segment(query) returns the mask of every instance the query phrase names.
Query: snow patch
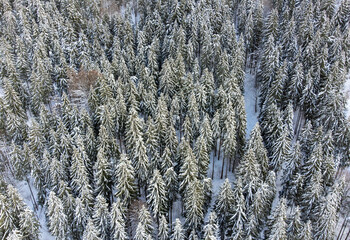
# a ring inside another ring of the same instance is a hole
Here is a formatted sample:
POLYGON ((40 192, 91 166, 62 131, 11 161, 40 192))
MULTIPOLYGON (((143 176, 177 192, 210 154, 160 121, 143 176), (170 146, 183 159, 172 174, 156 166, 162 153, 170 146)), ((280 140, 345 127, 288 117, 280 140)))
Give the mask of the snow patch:
MULTIPOLYGON (((258 112, 259 112, 257 104, 257 90, 255 86, 255 75, 248 73, 246 73, 244 85, 245 92, 244 93, 245 104, 247 121, 247 136, 249 136, 250 131, 251 131, 258 120, 258 112)), ((248 69, 247 72, 249 72, 248 69)))
POLYGON ((346 101, 346 117, 349 118, 350 114, 350 72, 347 76, 347 78, 344 85, 344 93, 346 101))
POLYGON ((4 91, 2 87, 0 85, 0 97, 1 99, 4 95, 4 91))
POLYGON ((37 191, 33 185, 33 184, 30 178, 28 181, 30 185, 30 187, 26 181, 19 181, 15 180, 13 184, 15 188, 16 188, 26 204, 35 214, 38 218, 40 225, 40 239, 45 240, 54 240, 55 238, 50 233, 48 229, 45 216, 45 212, 46 208, 44 207, 40 207, 36 212, 34 205, 33 196, 32 198, 31 190, 32 190, 35 200, 36 203, 37 201, 37 191))

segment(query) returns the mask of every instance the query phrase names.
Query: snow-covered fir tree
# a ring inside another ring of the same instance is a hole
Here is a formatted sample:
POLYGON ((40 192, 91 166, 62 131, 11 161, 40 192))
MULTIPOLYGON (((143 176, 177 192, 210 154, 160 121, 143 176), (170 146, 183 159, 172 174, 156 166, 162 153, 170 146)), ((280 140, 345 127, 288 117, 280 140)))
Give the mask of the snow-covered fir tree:
POLYGON ((37 0, 17 1, 1 0, 0 5, 0 56, 0 200, 0 239, 38 239, 47 224, 49 233, 58 239, 269 239, 333 239, 338 233, 337 222, 344 217, 345 184, 341 179, 349 165, 350 125, 347 116, 347 82, 350 66, 349 4, 347 0, 281 1, 197 1, 193 0, 157 1, 49 1, 37 0), (47 219, 36 219, 44 210, 47 219))

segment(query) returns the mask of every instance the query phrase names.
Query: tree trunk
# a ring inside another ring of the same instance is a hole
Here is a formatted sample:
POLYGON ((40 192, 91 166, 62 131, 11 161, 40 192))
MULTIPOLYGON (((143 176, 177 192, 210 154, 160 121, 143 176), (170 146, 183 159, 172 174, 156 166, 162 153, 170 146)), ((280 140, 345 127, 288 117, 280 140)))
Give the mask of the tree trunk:
POLYGON ((119 137, 119 141, 120 153, 123 153, 122 144, 121 139, 121 135, 122 134, 118 133, 119 137))
POLYGON ((211 177, 213 181, 214 178, 214 161, 215 163, 214 159, 215 160, 213 156, 212 163, 212 176, 211 177))
POLYGON ((349 214, 348 212, 344 220, 340 230, 337 237, 337 240, 341 240, 344 230, 345 231, 347 224, 347 219, 349 214))
POLYGON ((218 160, 220 160, 221 147, 221 143, 222 141, 220 137, 219 141, 218 152, 218 160))
POLYGON ((171 200, 170 204, 169 213, 169 218, 170 232, 172 232, 172 207, 173 203, 171 200))
MULTIPOLYGON (((232 167, 231 169, 232 165, 231 166, 232 162, 232 159, 230 156, 228 165, 229 169, 228 170, 231 171, 232 167)), ((227 177, 227 167, 226 169, 226 175, 227 177)))
POLYGON ((349 239, 350 235, 350 228, 345 238, 346 239, 344 240, 349 239))
POLYGON ((217 155, 217 139, 214 139, 214 157, 218 156, 217 155))
POLYGON ((221 179, 223 179, 224 165, 225 161, 225 157, 223 157, 222 167, 221 172, 221 179))
POLYGON ((26 181, 28 185, 31 195, 33 201, 34 209, 36 212, 38 210, 38 206, 35 199, 33 192, 31 188, 30 183, 28 178, 26 178, 26 181))

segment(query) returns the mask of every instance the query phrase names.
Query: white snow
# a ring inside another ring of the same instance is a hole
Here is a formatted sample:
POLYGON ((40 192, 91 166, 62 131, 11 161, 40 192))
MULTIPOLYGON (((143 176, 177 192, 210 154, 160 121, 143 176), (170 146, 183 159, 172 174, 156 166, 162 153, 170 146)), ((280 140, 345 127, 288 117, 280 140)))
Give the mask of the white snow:
MULTIPOLYGON (((246 73, 246 75, 244 85, 245 92, 244 93, 245 103, 247 122, 247 136, 249 136, 250 132, 253 128, 256 123, 257 123, 258 115, 259 110, 258 109, 256 105, 257 97, 257 90, 255 86, 255 75, 248 73, 246 73), (257 111, 254 110, 257 109, 257 111)), ((249 72, 248 69, 247 72, 249 72)))
POLYGON ((2 87, 0 85, 0 97, 3 97, 4 96, 4 92, 2 87))
MULTIPOLYGON (((34 206, 34 204, 32 200, 32 196, 27 182, 25 181, 18 181, 14 180, 13 184, 14 186, 18 191, 22 197, 24 201, 28 206, 35 214, 38 218, 40 223, 40 239, 45 240, 54 240, 55 238, 50 233, 47 226, 45 215, 45 207, 39 207, 38 211, 35 211, 34 206)), ((35 200, 37 203, 37 191, 33 185, 33 184, 30 178, 29 180, 30 186, 33 192, 34 198, 35 196, 35 200)))
POLYGON ((345 81, 344 88, 344 93, 346 101, 346 117, 349 118, 350 114, 350 72, 347 76, 346 83, 345 81))

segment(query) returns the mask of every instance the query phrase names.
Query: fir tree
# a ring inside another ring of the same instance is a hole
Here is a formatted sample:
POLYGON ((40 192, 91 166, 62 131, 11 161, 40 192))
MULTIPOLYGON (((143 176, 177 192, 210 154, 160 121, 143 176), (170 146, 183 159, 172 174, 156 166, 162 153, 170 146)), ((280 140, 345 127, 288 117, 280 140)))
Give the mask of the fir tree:
POLYGON ((110 233, 110 227, 109 223, 110 223, 109 213, 108 204, 103 196, 104 195, 98 195, 96 199, 96 203, 94 207, 92 218, 95 226, 100 235, 101 239, 109 239, 110 233))
POLYGON ((87 223, 88 217, 90 213, 89 213, 87 208, 84 206, 82 201, 80 197, 77 197, 75 200, 75 205, 74 218, 73 220, 74 224, 76 233, 77 231, 78 236, 82 236, 84 230, 87 223))
POLYGON ((204 196, 203 187, 201 183, 198 179, 194 179, 193 181, 189 182, 184 199, 185 213, 186 219, 186 223, 185 223, 188 229, 194 231, 195 233, 199 231, 200 227, 203 222, 204 216, 203 206, 204 202, 204 196))
POLYGON ((149 194, 148 194, 147 198, 147 202, 151 209, 153 213, 155 218, 157 219, 157 223, 159 224, 159 216, 166 213, 166 204, 167 200, 166 195, 166 186, 158 170, 154 170, 153 176, 150 182, 148 189, 149 194))
POLYGON ((207 176, 207 172, 209 167, 210 157, 207 149, 207 145, 208 145, 204 137, 203 136, 199 136, 199 137, 197 140, 194 151, 195 151, 195 154, 198 161, 198 178, 201 179, 205 178, 207 176))
POLYGON ((67 216, 65 213, 62 201, 56 195, 52 190, 49 195, 47 211, 47 215, 49 220, 49 229, 52 234, 58 238, 56 239, 65 239, 67 235, 68 227, 67 216))
POLYGON ((242 187, 240 183, 240 179, 238 179, 237 182, 236 186, 235 201, 234 206, 233 206, 230 218, 230 222, 229 224, 234 227, 233 228, 232 235, 235 236, 241 235, 241 233, 240 233, 243 229, 243 227, 247 219, 246 214, 246 207, 245 198, 243 194, 242 187))
POLYGON ((318 217, 317 222, 315 225, 315 230, 314 237, 319 240, 322 239, 326 239, 326 240, 335 238, 335 231, 337 223, 337 212, 339 208, 339 204, 340 202, 338 201, 340 192, 339 194, 336 188, 334 192, 334 190, 327 194, 326 198, 322 201, 320 208, 318 212, 318 217))
POLYGON ((151 237, 153 233, 153 222, 150 214, 146 207, 143 204, 139 212, 138 217, 139 222, 142 226, 143 230, 144 228, 145 233, 150 235, 151 237))
POLYGON ((21 233, 25 239, 39 239, 39 229, 40 225, 38 220, 34 214, 29 208, 25 208, 24 211, 21 212, 19 217, 20 219, 19 224, 21 233))
POLYGON ((225 179, 225 181, 220 188, 219 193, 215 202, 214 208, 216 213, 218 213, 218 222, 220 229, 220 234, 222 240, 224 238, 224 234, 228 224, 229 220, 229 214, 232 210, 234 203, 234 194, 232 190, 231 185, 228 179, 225 179))
POLYGON ((300 210, 298 205, 294 210, 291 215, 291 220, 288 226, 288 227, 287 231, 288 239, 295 240, 299 239, 298 236, 301 236, 302 230, 303 225, 301 219, 301 215, 300 210))
POLYGON ((281 167, 283 163, 288 162, 290 157, 291 157, 291 150, 290 143, 291 141, 289 137, 289 132, 288 130, 285 126, 282 132, 282 133, 273 146, 273 152, 271 162, 271 164, 275 170, 276 171, 278 171, 281 167))
POLYGON ((83 237, 83 239, 90 240, 103 240, 98 236, 100 235, 97 229, 94 225, 93 220, 90 218, 87 223, 87 225, 84 232, 83 237))
POLYGON ((178 181, 176 172, 175 172, 173 167, 171 167, 165 172, 164 177, 164 181, 166 185, 167 195, 168 202, 169 216, 169 222, 172 222, 172 206, 177 197, 178 185, 178 181))
POLYGON ((139 187, 145 186, 148 176, 149 167, 149 163, 145 145, 143 140, 141 136, 139 136, 136 140, 135 145, 133 145, 133 149, 134 153, 132 154, 133 156, 133 163, 135 171, 135 174, 139 182, 139 187))
POLYGON ((100 194, 106 198, 107 199, 109 199, 112 189, 112 179, 111 168, 109 162, 105 153, 105 149, 101 148, 98 153, 97 156, 97 160, 94 167, 94 178, 96 185, 96 194, 100 194))
POLYGON ((267 153, 267 151, 263 142, 263 139, 261 135, 261 131, 259 123, 257 123, 254 127, 250 134, 250 137, 247 146, 248 149, 252 149, 254 151, 256 159, 260 165, 263 176, 266 177, 268 172, 269 163, 269 159, 267 153))
POLYGON ((1 224, 0 233, 3 238, 5 238, 10 232, 12 228, 13 230, 15 226, 15 222, 14 216, 8 206, 9 203, 8 202, 7 197, 0 193, 0 220, 1 224))
POLYGON ((246 153, 238 169, 238 174, 242 180, 243 190, 243 191, 247 198, 246 200, 249 206, 250 202, 251 203, 254 194, 258 188, 261 179, 259 166, 256 160, 255 154, 254 154, 253 150, 249 149, 246 153))
POLYGON ((170 239, 173 240, 184 240, 185 238, 185 234, 184 236, 182 225, 180 220, 178 219, 176 219, 175 224, 174 230, 172 234, 170 239))
POLYGON ((310 220, 308 220, 303 226, 302 231, 297 237, 297 239, 302 239, 309 240, 313 239, 312 229, 312 225, 310 220))
MULTIPOLYGON (((227 177, 227 169, 231 169, 231 162, 235 160, 235 156, 237 144, 236 135, 237 135, 236 128, 236 124, 235 115, 233 111, 233 109, 230 109, 227 117, 224 123, 225 127, 225 131, 223 143, 223 146, 225 154, 226 161, 226 165, 230 165, 226 167, 226 172, 225 177, 227 177)), ((225 159, 223 159, 223 162, 221 172, 221 178, 223 178, 224 170, 224 165, 225 159)))
POLYGON ((197 179, 198 173, 198 166, 196 163, 194 155, 192 152, 192 151, 189 147, 189 150, 187 150, 187 155, 183 161, 184 161, 181 167, 179 177, 180 183, 180 187, 179 189, 183 196, 184 196, 188 185, 195 179, 197 179))
POLYGON ((167 221, 164 215, 163 214, 160 218, 158 230, 158 239, 161 240, 167 240, 169 237, 169 230, 167 221))
POLYGON ((17 229, 13 229, 7 237, 8 240, 22 240, 24 238, 22 233, 18 230, 17 229))
POLYGON ((203 234, 204 240, 214 240, 218 239, 218 227, 216 221, 217 221, 217 217, 215 212, 211 212, 209 215, 209 219, 207 223, 204 227, 204 236, 203 234))
POLYGON ((144 226, 140 221, 137 226, 136 231, 134 238, 136 240, 146 240, 150 239, 150 238, 149 234, 145 231, 145 227, 144 226))
POLYGON ((287 229, 286 218, 287 220, 286 213, 286 201, 285 199, 281 199, 279 204, 277 208, 274 211, 272 215, 272 219, 270 219, 270 232, 269 237, 268 239, 272 240, 283 239, 287 239, 287 229))
POLYGON ((117 203, 113 203, 112 206, 110 217, 111 232, 113 233, 112 238, 112 239, 117 240, 125 240, 129 239, 125 228, 125 222, 122 211, 118 205, 117 203))
POLYGON ((128 206, 133 198, 135 197, 136 190, 135 185, 134 170, 130 161, 127 156, 128 155, 122 154, 121 153, 121 157, 117 166, 116 169, 115 175, 117 183, 116 184, 116 190, 117 188, 116 196, 121 199, 125 206, 128 206))

